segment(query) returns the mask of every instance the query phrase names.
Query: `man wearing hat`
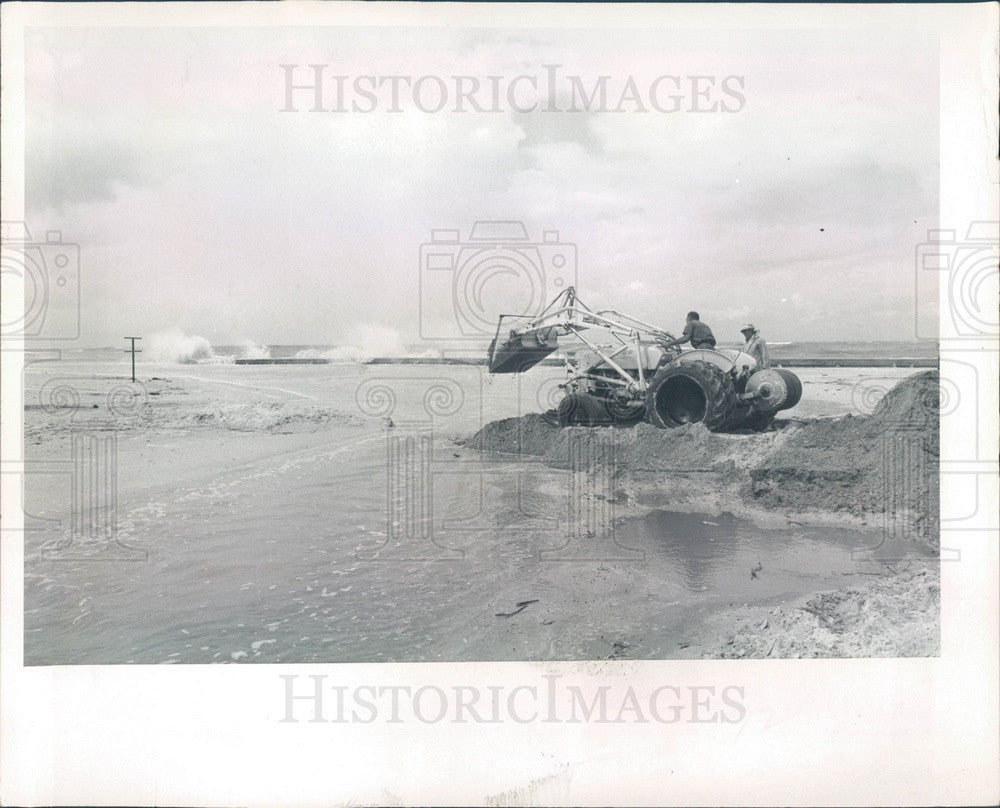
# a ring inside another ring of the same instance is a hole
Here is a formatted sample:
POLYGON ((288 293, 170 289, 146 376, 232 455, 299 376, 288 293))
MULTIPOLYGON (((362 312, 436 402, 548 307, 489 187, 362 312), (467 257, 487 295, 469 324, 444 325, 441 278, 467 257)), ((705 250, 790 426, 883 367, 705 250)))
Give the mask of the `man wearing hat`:
POLYGON ((741 332, 745 340, 745 344, 741 351, 752 356, 757 362, 758 368, 762 369, 769 366, 766 342, 762 339, 754 325, 748 323, 741 328, 741 332))

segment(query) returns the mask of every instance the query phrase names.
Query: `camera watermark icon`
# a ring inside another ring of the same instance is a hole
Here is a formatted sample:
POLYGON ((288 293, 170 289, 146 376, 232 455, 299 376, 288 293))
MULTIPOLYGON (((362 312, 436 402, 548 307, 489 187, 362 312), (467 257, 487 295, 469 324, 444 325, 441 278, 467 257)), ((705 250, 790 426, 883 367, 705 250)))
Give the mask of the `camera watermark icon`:
POLYGON ((44 240, 34 240, 24 222, 0 222, 0 278, 3 284, 4 314, 0 325, 3 337, 42 340, 76 340, 80 334, 80 270, 79 245, 63 241, 61 231, 47 231, 44 240), (23 307, 17 305, 23 294, 23 307))
POLYGON ((90 377, 51 376, 40 385, 36 395, 26 400, 26 406, 39 409, 47 414, 63 417, 70 421, 79 416, 91 416, 91 426, 113 429, 143 421, 151 415, 149 393, 143 382, 114 381, 106 387, 90 377))
POLYGON ((568 438, 566 447, 568 472, 565 505, 564 544, 560 547, 539 552, 541 561, 645 561, 645 551, 623 545, 617 539, 616 529, 618 518, 619 486, 624 471, 619 464, 618 429, 610 427, 594 431, 582 428, 572 428, 566 431, 568 438))
POLYGON ((20 504, 24 519, 22 531, 42 537, 41 558, 46 561, 148 561, 148 551, 133 547, 121 541, 118 528, 117 435, 114 431, 79 431, 71 433, 69 459, 43 462, 28 461, 4 464, 4 474, 19 474, 22 484, 22 500, 20 504), (67 508, 59 515, 38 514, 31 511, 32 487, 45 476, 61 487, 68 498, 67 508))
POLYGON ((566 372, 553 369, 553 373, 534 374, 531 380, 520 374, 515 376, 517 406, 514 417, 508 421, 501 452, 487 442, 474 447, 495 459, 502 455, 538 464, 547 458, 552 462, 533 471, 507 465, 501 472, 516 483, 517 513, 532 526, 533 539, 540 545, 532 555, 540 561, 591 562, 646 560, 644 551, 622 545, 615 536, 619 505, 623 497, 622 479, 626 473, 619 463, 619 432, 610 428, 591 435, 585 430, 559 431, 557 408, 566 394, 566 372), (538 483, 546 478, 556 480, 559 493, 557 502, 539 494, 538 483), (534 413, 538 420, 524 418, 534 413))
MULTIPOLYGON (((881 510, 880 531, 874 544, 852 550, 852 556, 861 561, 891 562, 904 560, 914 549, 936 548, 940 560, 958 559, 958 552, 940 546, 941 519, 938 507, 940 463, 938 420, 957 411, 962 403, 961 391, 954 383, 938 374, 934 385, 919 390, 905 413, 897 413, 878 437, 879 457, 873 484, 881 510)), ((891 386, 884 379, 860 380, 852 390, 852 403, 862 416, 878 416, 891 386)))
POLYGON ((528 536, 557 530, 559 521, 549 513, 534 513, 527 503, 530 487, 524 471, 505 464, 497 466, 458 462, 440 432, 450 417, 475 415, 475 424, 482 424, 482 375, 478 375, 478 385, 467 382, 465 387, 454 378, 409 375, 405 377, 380 377, 364 380, 356 390, 356 405, 364 415, 381 418, 385 427, 385 540, 375 547, 358 551, 357 558, 368 561, 447 561, 464 559, 476 536, 497 526, 488 506, 492 497, 512 482, 516 485, 519 517, 509 530, 528 536))
MULTIPOLYGON (((642 561, 645 556, 642 550, 622 546, 616 541, 615 524, 621 485, 616 431, 609 429, 596 439, 577 430, 567 433, 566 462, 551 468, 540 463, 539 434, 553 428, 528 428, 520 416, 491 424, 505 434, 501 449, 492 441, 466 443, 467 448, 481 452, 487 457, 466 456, 448 446, 440 434, 443 423, 463 410, 482 424, 483 379, 479 370, 479 392, 446 377, 373 377, 362 382, 356 390, 356 405, 364 415, 381 418, 385 426, 385 540, 375 547, 357 552, 360 559, 375 561, 435 561, 463 559, 476 546, 475 537, 497 529, 497 516, 490 504, 503 497, 512 507, 505 517, 505 535, 518 537, 534 548, 529 555, 541 561, 642 561), (534 461, 527 468, 520 460, 534 461)), ((540 406, 548 410, 558 402, 559 388, 554 377, 544 377, 537 386, 518 384, 517 409, 533 412, 540 406)))
POLYGON ((376 561, 436 561, 462 559, 464 550, 440 543, 436 530, 434 510, 434 460, 435 426, 438 421, 456 415, 466 404, 465 391, 456 380, 445 377, 372 377, 359 384, 355 394, 356 405, 363 415, 382 418, 385 428, 385 541, 373 549, 358 552, 358 559, 376 561), (404 395, 409 401, 399 401, 404 395))
POLYGON ((939 403, 942 427, 947 429, 948 456, 940 462, 941 477, 950 492, 942 500, 941 526, 942 534, 996 530, 996 510, 991 505, 997 485, 997 470, 995 454, 987 441, 983 441, 980 403, 986 390, 980 385, 979 371, 976 365, 956 357, 964 354, 979 357, 981 353, 970 345, 968 350, 951 350, 940 358, 942 374, 939 403))
POLYGON ((420 246, 419 255, 419 325, 421 338, 427 340, 480 341, 495 334, 500 315, 535 316, 560 292, 569 286, 578 286, 576 245, 562 241, 557 230, 544 230, 540 241, 531 239, 524 224, 518 221, 477 221, 464 241, 458 229, 433 229, 430 241, 420 246))
POLYGON ((882 379, 861 378, 853 386, 851 392, 851 400, 852 408, 862 415, 871 415, 875 410, 878 404, 890 390, 892 386, 889 381, 882 379))
MULTIPOLYGON (((939 373, 937 386, 932 390, 922 391, 907 419, 915 425, 923 425, 928 418, 938 419, 947 417, 954 413, 967 409, 967 404, 971 405, 972 411, 976 411, 975 396, 962 396, 963 384, 968 383, 970 391, 976 391, 978 382, 974 367, 958 362, 973 371, 974 376, 965 378, 961 384, 950 378, 943 378, 939 373)), ((853 386, 851 392, 851 404, 859 415, 868 416, 875 413, 880 403, 896 384, 898 380, 879 378, 861 378, 853 386)), ((941 365, 949 366, 952 361, 943 356, 939 361, 941 365)))
POLYGON ((105 400, 108 413, 115 422, 126 424, 144 420, 151 415, 149 393, 145 385, 141 382, 124 381, 113 386, 106 393, 105 400))
POLYGON ((969 225, 963 239, 958 239, 956 230, 940 229, 929 230, 927 240, 916 247, 914 333, 918 339, 939 340, 993 339, 1000 335, 1000 314, 997 307, 1000 252, 1000 221, 976 221, 969 225), (941 293, 946 296, 946 306, 937 306, 941 293), (939 322, 939 311, 948 315, 944 322, 939 322), (941 285, 942 272, 946 275, 943 292, 941 285))
MULTIPOLYGON (((988 506, 997 480, 995 461, 983 455, 980 438, 980 386, 977 366, 953 356, 964 352, 953 350, 940 357, 940 375, 936 386, 921 392, 904 419, 896 422, 879 437, 880 461, 877 486, 884 509, 879 540, 872 546, 858 550, 858 558, 880 561, 901 561, 913 547, 938 548, 939 560, 961 560, 959 548, 949 546, 948 534, 988 530, 996 516, 988 506), (941 459, 938 421, 943 429, 948 426, 948 458, 941 459), (941 498, 939 480, 951 485, 948 497, 941 498)), ((863 416, 873 414, 887 391, 886 384, 879 380, 862 381, 852 390, 852 400, 863 416)))
POLYGON ((923 428, 902 426, 882 433, 880 440, 880 462, 877 487, 883 511, 878 540, 871 546, 852 550, 852 557, 862 561, 892 562, 905 560, 915 548, 938 548, 938 559, 943 560, 959 560, 958 551, 940 547, 941 522, 937 507, 930 500, 939 498, 938 477, 938 463, 930 461, 937 458, 936 436, 929 435, 923 428))

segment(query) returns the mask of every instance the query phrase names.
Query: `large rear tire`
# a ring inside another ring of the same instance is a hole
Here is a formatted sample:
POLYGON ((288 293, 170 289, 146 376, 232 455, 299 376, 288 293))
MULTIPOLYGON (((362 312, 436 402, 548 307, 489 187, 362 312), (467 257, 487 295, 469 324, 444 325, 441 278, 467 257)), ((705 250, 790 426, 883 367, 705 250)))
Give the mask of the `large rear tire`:
POLYGON ((642 403, 636 404, 632 403, 628 404, 622 404, 612 401, 607 401, 606 407, 612 422, 616 426, 629 427, 637 425, 645 419, 646 415, 646 408, 642 403))
POLYGON ((731 427, 739 412, 740 401, 731 376, 715 365, 700 361, 673 363, 660 369, 652 379, 647 395, 647 418, 653 424, 662 428, 671 428, 690 423, 702 422, 712 431, 721 431, 731 427))
POLYGON ((611 426, 612 420, 604 401, 604 400, 592 395, 581 393, 574 393, 565 396, 559 403, 557 409, 558 422, 561 427, 572 426, 611 426))
POLYGON ((646 415, 645 399, 635 400, 628 394, 612 392, 604 399, 605 407, 612 422, 615 426, 628 427, 634 426, 643 421, 646 415))
POLYGON ((766 431, 772 424, 778 411, 754 411, 745 420, 742 425, 751 430, 759 432, 766 431))

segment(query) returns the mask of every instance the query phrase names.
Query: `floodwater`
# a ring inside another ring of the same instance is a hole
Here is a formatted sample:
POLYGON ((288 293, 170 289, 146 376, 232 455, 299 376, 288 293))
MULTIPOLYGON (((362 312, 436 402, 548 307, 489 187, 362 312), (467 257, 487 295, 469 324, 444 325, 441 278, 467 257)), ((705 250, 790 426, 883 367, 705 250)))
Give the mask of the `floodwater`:
MULTIPOLYGON (((683 657, 681 646, 705 617, 732 604, 770 603, 857 581, 854 575, 872 568, 855 559, 851 548, 872 543, 872 536, 833 529, 761 530, 732 516, 659 513, 622 523, 607 503, 594 531, 574 509, 574 495, 587 480, 528 461, 484 457, 451 441, 489 419, 538 410, 554 375, 492 381, 475 368, 340 366, 220 366, 144 367, 146 375, 169 378, 176 392, 148 401, 162 416, 153 427, 123 424, 114 432, 115 530, 99 553, 82 552, 66 537, 70 514, 69 437, 86 428, 81 410, 64 414, 77 425, 37 435, 26 446, 25 655, 26 664, 435 661, 683 657), (285 429, 260 419, 318 404, 344 414, 305 430, 285 429), (230 408, 226 427, 201 425, 190 412, 208 412, 221 403, 230 408)), ((27 406, 55 373, 75 380, 82 408, 102 399, 107 367, 42 362, 27 374, 27 406)))
POLYGON ((789 598, 816 590, 834 574, 852 574, 870 568, 861 561, 873 548, 879 534, 828 526, 804 526, 783 529, 761 528, 730 513, 715 515, 657 510, 645 517, 626 521, 618 527, 616 539, 623 545, 641 548, 649 557, 649 562, 659 569, 664 588, 688 600, 706 596, 713 601, 744 604, 766 602, 776 597, 789 598))

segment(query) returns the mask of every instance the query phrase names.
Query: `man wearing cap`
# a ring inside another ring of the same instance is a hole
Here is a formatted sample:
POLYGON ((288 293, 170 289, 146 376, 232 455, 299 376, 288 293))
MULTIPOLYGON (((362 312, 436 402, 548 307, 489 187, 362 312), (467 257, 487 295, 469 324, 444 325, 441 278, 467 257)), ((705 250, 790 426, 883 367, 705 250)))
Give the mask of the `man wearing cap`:
POLYGON ((746 324, 741 328, 741 332, 745 340, 745 344, 741 351, 750 355, 756 360, 758 368, 762 369, 769 366, 769 362, 766 343, 761 337, 753 324, 746 324))

